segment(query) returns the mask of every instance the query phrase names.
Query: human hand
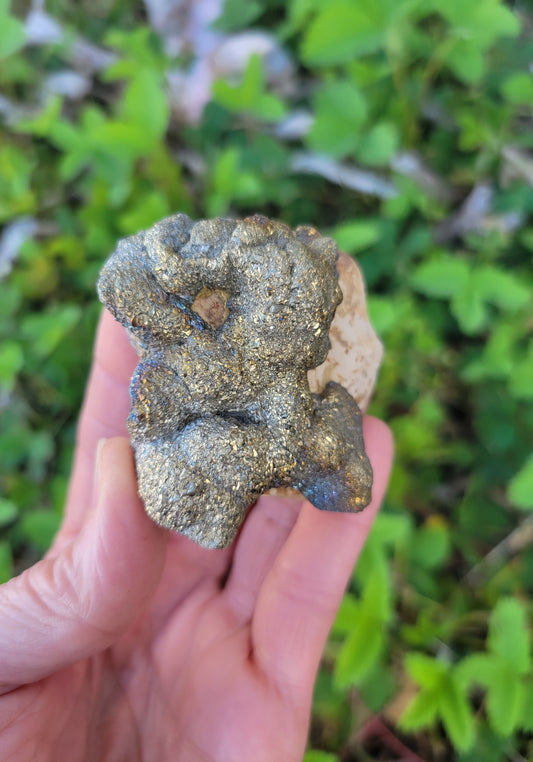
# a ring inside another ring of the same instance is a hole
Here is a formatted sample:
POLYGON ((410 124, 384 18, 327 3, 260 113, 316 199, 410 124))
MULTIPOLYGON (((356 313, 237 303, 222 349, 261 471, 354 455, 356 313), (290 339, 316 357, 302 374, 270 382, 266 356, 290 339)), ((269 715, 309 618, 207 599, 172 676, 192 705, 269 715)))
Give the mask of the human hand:
POLYGON ((205 550, 180 535, 159 529, 146 515, 137 494, 135 472, 125 424, 130 404, 128 384, 137 360, 122 328, 105 313, 100 325, 92 371, 80 423, 74 470, 63 524, 47 557, 0 588, 0 758, 1 762, 146 760, 190 762, 297 762, 304 754, 314 680, 323 648, 354 563, 362 547, 384 493, 392 457, 392 439, 385 424, 367 416, 364 425, 366 447, 374 469, 374 501, 360 514, 322 513, 303 501, 264 495, 254 506, 233 546, 223 550, 205 550))

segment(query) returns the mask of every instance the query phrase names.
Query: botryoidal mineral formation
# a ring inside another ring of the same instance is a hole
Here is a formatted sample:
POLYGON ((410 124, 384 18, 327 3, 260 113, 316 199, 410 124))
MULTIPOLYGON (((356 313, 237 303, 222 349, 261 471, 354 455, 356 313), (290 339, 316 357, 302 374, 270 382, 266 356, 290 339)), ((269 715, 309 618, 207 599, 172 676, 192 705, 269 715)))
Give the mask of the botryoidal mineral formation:
POLYGON ((182 533, 206 548, 222 548, 232 543, 248 509, 260 495, 274 487, 291 487, 300 491, 318 509, 351 513, 363 509, 371 499, 372 470, 364 448, 361 411, 342 385, 329 381, 320 395, 309 390, 308 371, 324 363, 330 347, 329 328, 342 297, 336 266, 338 252, 335 242, 308 225, 292 230, 285 224, 257 215, 241 220, 219 218, 194 222, 184 214, 175 214, 148 230, 121 241, 102 269, 98 285, 99 299, 127 330, 140 358, 130 386, 132 405, 128 426, 135 457, 139 491, 149 515, 159 524, 182 533))

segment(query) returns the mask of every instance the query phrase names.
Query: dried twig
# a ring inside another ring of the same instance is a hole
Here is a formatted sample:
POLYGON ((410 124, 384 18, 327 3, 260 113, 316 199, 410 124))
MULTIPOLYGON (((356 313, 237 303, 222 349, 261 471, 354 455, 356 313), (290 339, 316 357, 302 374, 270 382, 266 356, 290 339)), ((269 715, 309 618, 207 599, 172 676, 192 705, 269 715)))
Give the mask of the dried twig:
POLYGON ((470 587, 475 588, 482 584, 491 576, 496 572, 497 568, 502 566, 506 562, 514 555, 520 552, 525 548, 533 544, 533 515, 529 515, 509 534, 499 543, 478 563, 465 575, 464 580, 470 587))
POLYGON ((375 173, 360 169, 353 165, 338 162, 328 156, 312 153, 301 152, 293 155, 290 163, 291 171, 309 174, 317 174, 334 183, 356 191, 386 199, 395 197, 399 194, 393 183, 389 180, 375 173))
POLYGON ((399 762, 425 762, 420 756, 408 748, 390 729, 380 716, 376 714, 364 725, 357 735, 357 742, 364 743, 375 738, 379 738, 384 744, 386 748, 398 755, 399 762))

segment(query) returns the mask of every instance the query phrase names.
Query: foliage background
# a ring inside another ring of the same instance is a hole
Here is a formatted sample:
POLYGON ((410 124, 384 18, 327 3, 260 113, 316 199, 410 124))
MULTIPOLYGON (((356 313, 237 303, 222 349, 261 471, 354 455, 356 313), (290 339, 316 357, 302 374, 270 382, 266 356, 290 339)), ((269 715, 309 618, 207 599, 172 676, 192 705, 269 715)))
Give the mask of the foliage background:
POLYGON ((328 644, 317 686, 308 762, 367 760, 524 760, 533 758, 533 672, 530 653, 531 591, 533 575, 533 326, 531 253, 533 249, 533 11, 526 0, 505 4, 499 0, 230 0, 225 3, 141 0, 49 1, 46 7, 0 0, 0 414, 0 579, 5 580, 44 553, 60 519, 98 307, 93 290, 98 270, 117 240, 178 209, 200 217, 261 211, 294 224, 312 222, 360 260, 368 283, 371 316, 387 348, 371 412, 390 422, 396 437, 397 457, 388 499, 353 578, 328 644))

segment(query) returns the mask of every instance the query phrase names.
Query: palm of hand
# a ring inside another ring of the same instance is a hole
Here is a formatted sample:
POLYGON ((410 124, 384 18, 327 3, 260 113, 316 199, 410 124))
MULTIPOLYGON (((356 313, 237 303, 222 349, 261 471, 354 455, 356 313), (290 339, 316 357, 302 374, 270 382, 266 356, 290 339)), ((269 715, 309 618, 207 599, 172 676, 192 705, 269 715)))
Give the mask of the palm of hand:
POLYGON ((8 734, 9 754, 5 760, 113 759, 202 760, 206 759, 301 760, 309 709, 309 692, 273 683, 253 658, 250 623, 237 615, 220 592, 220 568, 184 567, 180 558, 169 548, 161 592, 151 606, 117 643, 100 653, 35 683, 5 695, 4 717, 13 720, 8 734), (182 585, 174 582, 182 576, 182 585))
POLYGON ((127 439, 112 439, 100 449, 98 475, 94 480, 94 454, 99 438, 124 434, 128 406, 127 381, 136 360, 120 328, 104 317, 96 351, 96 360, 80 426, 78 452, 64 524, 47 559, 1 589, 0 598, 0 701, 0 760, 138 760, 297 761, 303 756, 315 673, 327 634, 357 554, 362 546, 385 487, 391 456, 391 439, 384 425, 370 418, 364 433, 375 473, 374 505, 359 515, 321 513, 305 502, 264 496, 254 507, 233 547, 218 551, 204 550, 181 536, 164 532, 147 519, 136 493, 134 471, 127 439))

